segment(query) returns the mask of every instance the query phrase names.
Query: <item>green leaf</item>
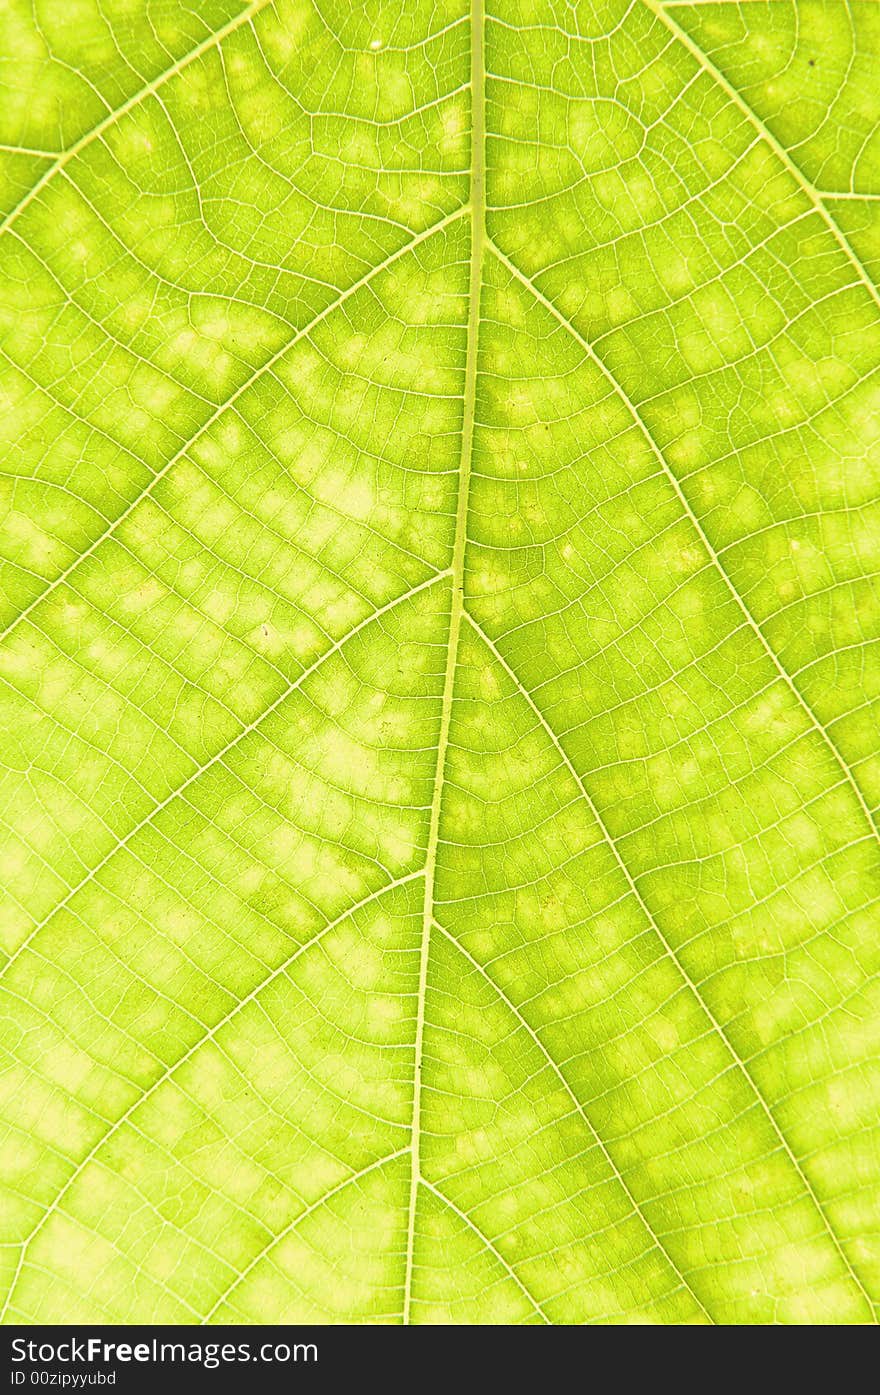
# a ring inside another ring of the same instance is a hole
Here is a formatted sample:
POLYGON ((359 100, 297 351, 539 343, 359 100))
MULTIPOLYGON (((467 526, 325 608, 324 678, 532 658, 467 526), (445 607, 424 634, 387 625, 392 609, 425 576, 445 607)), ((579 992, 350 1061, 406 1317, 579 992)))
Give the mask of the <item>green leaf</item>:
POLYGON ((6 1321, 867 1322, 880 1303, 880 585, 880 88, 880 6, 863 0, 485 0, 211 0, 7 0, 0 15, 0 432, 2 436, 2 1043, 3 1309, 6 1321))

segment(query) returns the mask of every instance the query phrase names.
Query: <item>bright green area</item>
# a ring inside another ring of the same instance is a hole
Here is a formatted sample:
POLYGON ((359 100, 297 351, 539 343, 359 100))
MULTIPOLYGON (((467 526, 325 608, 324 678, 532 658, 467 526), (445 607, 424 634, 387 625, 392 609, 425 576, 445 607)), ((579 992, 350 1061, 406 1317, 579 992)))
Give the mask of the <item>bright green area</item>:
POLYGON ((2 863, 0 1269, 6 1321, 864 1322, 880 1312, 880 93, 880 7, 871 0, 580 0, 289 0, 7 0, 0 13, 0 312, 2 863))

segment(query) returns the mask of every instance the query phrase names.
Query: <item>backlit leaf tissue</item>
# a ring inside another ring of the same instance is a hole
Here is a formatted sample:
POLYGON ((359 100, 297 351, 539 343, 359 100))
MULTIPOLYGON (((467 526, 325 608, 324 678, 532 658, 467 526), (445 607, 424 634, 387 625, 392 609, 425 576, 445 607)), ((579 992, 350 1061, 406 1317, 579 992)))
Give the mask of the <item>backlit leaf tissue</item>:
POLYGON ((852 0, 6 0, 0 7, 0 1175, 0 1294, 8 1323, 871 1323, 880 1291, 880 3, 852 0))

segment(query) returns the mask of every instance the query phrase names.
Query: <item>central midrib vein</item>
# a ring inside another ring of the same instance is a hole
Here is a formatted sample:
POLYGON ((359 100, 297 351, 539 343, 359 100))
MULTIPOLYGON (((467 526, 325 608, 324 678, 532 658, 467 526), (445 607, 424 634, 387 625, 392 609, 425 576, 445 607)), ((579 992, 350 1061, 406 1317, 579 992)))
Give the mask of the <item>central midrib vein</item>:
POLYGON ((421 1120, 422 1066, 426 994, 442 795, 449 738, 457 655, 463 611, 464 569, 477 379, 477 349, 480 297, 486 233, 485 220, 485 127, 484 0, 471 0, 471 162, 470 185, 471 230, 466 353, 458 490, 452 562, 451 603, 440 726, 426 857, 415 1042, 411 1175, 403 1317, 405 1325, 410 1321, 417 1195, 421 1177, 421 1120))

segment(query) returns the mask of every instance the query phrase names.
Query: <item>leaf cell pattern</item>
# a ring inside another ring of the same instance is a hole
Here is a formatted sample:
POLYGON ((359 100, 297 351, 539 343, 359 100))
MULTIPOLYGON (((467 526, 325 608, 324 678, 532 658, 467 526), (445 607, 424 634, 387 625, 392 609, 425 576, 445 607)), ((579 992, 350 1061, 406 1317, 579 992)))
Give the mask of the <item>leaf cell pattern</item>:
POLYGON ((872 1322, 880 1305, 880 90, 880 6, 867 0, 251 0, 9 0, 0 13, 0 302, 2 838, 2 1288, 6 1321, 663 1323, 872 1322))

